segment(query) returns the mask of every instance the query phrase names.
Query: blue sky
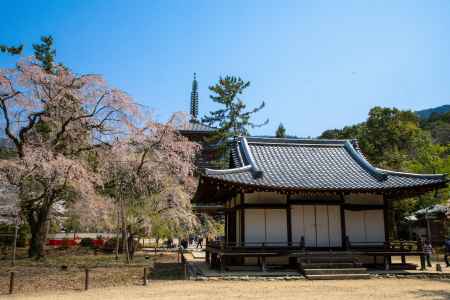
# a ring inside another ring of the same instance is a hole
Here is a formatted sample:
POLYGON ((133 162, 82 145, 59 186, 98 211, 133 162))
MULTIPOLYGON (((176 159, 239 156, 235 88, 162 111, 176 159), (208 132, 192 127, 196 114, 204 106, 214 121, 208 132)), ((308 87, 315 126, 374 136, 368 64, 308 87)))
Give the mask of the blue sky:
MULTIPOLYGON (((171 112, 189 109, 189 99, 193 72, 197 72, 200 90, 200 115, 217 108, 209 98, 208 86, 217 81, 220 75, 238 75, 252 83, 243 98, 251 108, 264 100, 267 105, 257 116, 257 120, 271 119, 269 125, 252 131, 253 134, 273 134, 279 123, 283 122, 289 134, 301 136, 318 136, 324 129, 337 128, 365 120, 369 109, 376 105, 416 110, 450 103, 450 1, 392 1, 300 1, 168 1, 17 1, 0 0, 2 19, 0 23, 0 43, 14 44, 23 43, 30 55, 31 44, 37 42, 41 35, 50 34, 54 37, 57 50, 57 59, 79 73, 100 73, 113 85, 126 91, 138 101, 154 109, 157 117, 163 121, 171 112)), ((0 56, 0 66, 6 66, 14 62, 10 57, 0 56)))

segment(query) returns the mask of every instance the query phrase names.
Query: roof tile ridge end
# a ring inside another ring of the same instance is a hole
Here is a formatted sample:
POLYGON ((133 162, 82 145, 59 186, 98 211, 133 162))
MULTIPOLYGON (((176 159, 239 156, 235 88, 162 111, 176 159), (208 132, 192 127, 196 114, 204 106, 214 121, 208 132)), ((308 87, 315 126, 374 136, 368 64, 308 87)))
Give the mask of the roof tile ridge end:
POLYGON ((387 179, 387 173, 383 170, 379 169, 375 167, 363 156, 361 152, 356 149, 353 140, 347 140, 344 146, 345 148, 357 163, 366 170, 373 176, 377 179, 379 180, 383 180, 387 179))
POLYGON ((242 167, 230 169, 211 169, 207 168, 203 169, 203 175, 205 176, 222 175, 239 173, 251 170, 251 166, 249 165, 247 165, 242 167))
POLYGON ((262 178, 264 175, 263 171, 259 169, 249 147, 246 137, 242 136, 239 137, 242 146, 242 150, 244 155, 245 156, 247 161, 251 167, 252 174, 255 179, 262 178))

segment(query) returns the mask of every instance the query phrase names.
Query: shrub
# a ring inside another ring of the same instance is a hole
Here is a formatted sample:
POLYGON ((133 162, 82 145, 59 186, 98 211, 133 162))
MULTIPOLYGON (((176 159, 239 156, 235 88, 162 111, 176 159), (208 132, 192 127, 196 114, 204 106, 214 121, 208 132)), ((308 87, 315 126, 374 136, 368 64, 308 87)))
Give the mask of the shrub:
POLYGON ((94 246, 93 239, 91 238, 83 238, 82 240, 81 238, 80 245, 82 247, 89 248, 93 248, 94 246))
MULTIPOLYGON (((114 252, 116 248, 116 244, 117 238, 113 237, 113 238, 108 239, 101 248, 103 251, 108 252, 114 252)), ((120 237, 119 242, 119 252, 122 252, 121 245, 122 247, 122 240, 120 237)))
POLYGON ((64 250, 69 248, 70 244, 70 240, 67 238, 63 238, 62 240, 61 247, 60 245, 59 249, 64 250))

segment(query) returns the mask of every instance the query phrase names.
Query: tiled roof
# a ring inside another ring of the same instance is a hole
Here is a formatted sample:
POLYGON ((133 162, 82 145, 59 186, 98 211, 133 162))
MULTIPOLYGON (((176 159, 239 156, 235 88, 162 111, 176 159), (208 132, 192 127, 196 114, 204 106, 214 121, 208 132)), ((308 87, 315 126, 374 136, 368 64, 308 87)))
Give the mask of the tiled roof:
POLYGON ((345 191, 360 190, 368 190, 372 191, 402 188, 441 186, 446 184, 447 180, 446 175, 426 175, 397 172, 379 169, 371 165, 360 152, 355 141, 349 140, 292 139, 286 139, 241 137, 236 139, 231 154, 231 163, 232 169, 222 170, 214 170, 206 169, 202 178, 259 188, 299 190, 341 190, 345 191))
POLYGON ((214 132, 216 129, 207 125, 201 123, 197 121, 189 121, 178 127, 178 130, 183 133, 195 132, 196 133, 207 133, 214 132))

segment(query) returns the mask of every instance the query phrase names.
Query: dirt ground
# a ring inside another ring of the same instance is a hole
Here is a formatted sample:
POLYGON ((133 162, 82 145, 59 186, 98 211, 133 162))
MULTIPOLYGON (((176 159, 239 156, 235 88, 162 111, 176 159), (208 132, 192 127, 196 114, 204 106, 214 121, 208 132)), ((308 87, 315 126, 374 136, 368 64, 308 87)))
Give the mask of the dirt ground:
POLYGON ((126 264, 122 256, 117 262, 114 255, 108 254, 100 254, 96 255, 79 250, 75 251, 58 251, 50 253, 46 259, 38 261, 28 259, 23 256, 18 258, 16 266, 12 268, 9 260, 0 260, 0 298, 8 293, 10 272, 15 271, 14 292, 18 294, 29 294, 38 291, 44 292, 80 291, 84 289, 85 267, 89 268, 90 288, 100 288, 124 286, 142 286, 144 267, 149 270, 149 280, 178 280, 184 278, 182 265, 177 263, 177 253, 138 254, 131 265, 126 264))
POLYGON ((152 281, 149 286, 118 287, 93 289, 86 292, 82 291, 60 292, 49 292, 12 296, 2 296, 6 299, 41 300, 67 300, 84 299, 89 300, 106 299, 110 300, 129 299, 137 300, 144 299, 156 299, 160 300, 173 299, 177 300, 190 299, 200 300, 221 299, 278 299, 282 300, 299 299, 315 299, 319 300, 332 299, 360 300, 367 299, 399 299, 403 300, 416 299, 450 300, 450 281, 446 280, 408 279, 368 279, 370 280, 316 281, 301 280, 297 281, 214 281, 203 282, 183 281, 152 281))

